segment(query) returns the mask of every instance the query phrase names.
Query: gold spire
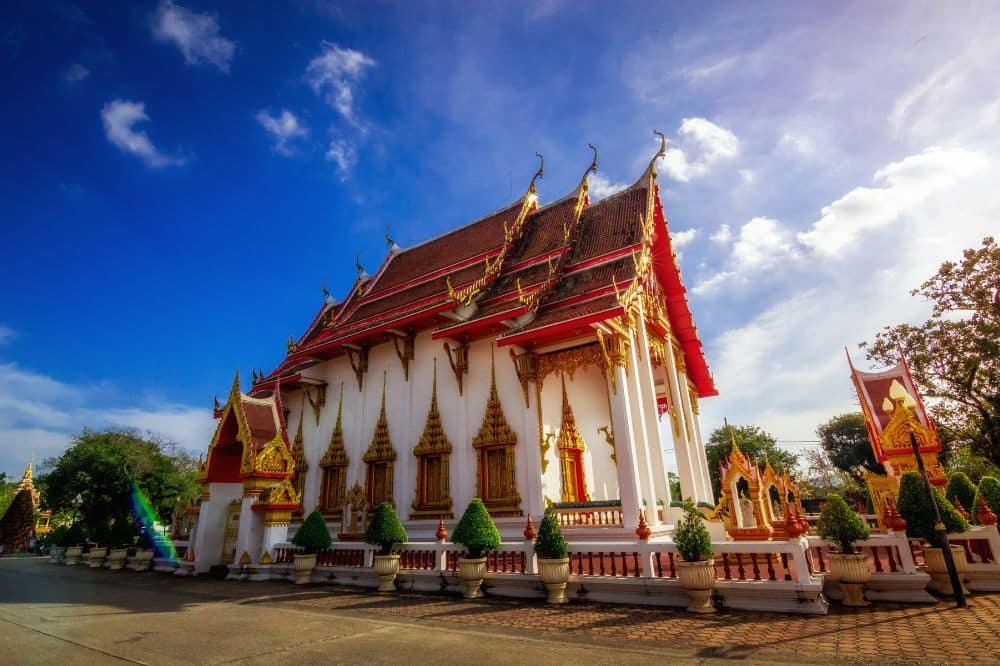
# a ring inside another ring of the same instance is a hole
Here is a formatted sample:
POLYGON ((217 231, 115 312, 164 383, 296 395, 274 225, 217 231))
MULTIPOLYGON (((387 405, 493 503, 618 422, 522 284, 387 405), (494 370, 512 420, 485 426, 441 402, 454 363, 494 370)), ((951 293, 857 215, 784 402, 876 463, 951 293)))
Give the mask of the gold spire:
POLYGON ((428 454, 451 454, 452 446, 444 433, 438 406, 436 391, 436 358, 435 356, 432 383, 432 397, 430 406, 427 416, 423 433, 413 451, 414 455, 418 456, 428 454))
POLYGON ((569 402, 565 382, 565 375, 561 375, 562 389, 562 421, 556 447, 561 450, 566 449, 577 449, 583 451, 585 447, 584 441, 578 430, 573 412, 569 402))
POLYGON ((336 422, 326 451, 320 463, 320 467, 343 466, 348 466, 348 459, 344 442, 342 426, 343 384, 342 382, 336 422))
POLYGON ((396 453, 393 447, 389 433, 386 412, 386 390, 387 372, 384 371, 382 396, 379 417, 371 443, 363 457, 363 461, 367 463, 376 462, 390 462, 396 460, 396 453))
POLYGON ((306 399, 304 395, 300 411, 300 417, 297 429, 290 452, 295 462, 295 471, 304 473, 307 469, 307 465, 305 459, 303 442, 304 440, 303 433, 304 407, 306 399))
POLYGON ((498 395, 495 374, 495 362, 491 347, 491 381, 490 392, 485 411, 484 418, 479 431, 472 443, 474 448, 479 448, 496 445, 509 445, 516 444, 516 435, 510 427, 504 414, 498 395))

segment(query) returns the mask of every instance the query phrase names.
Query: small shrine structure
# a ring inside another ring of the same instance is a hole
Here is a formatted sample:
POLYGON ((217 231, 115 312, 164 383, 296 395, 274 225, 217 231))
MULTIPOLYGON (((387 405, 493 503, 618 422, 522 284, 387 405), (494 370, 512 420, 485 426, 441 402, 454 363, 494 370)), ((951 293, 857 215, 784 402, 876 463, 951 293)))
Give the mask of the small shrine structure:
POLYGON ((866 472, 866 480, 880 526, 884 531, 899 522, 895 504, 901 476, 904 472, 919 469, 910 438, 912 432, 932 484, 942 487, 947 483, 947 476, 938 458, 942 445, 935 424, 927 413, 913 380, 901 348, 899 348, 900 359, 898 364, 881 372, 864 372, 856 369, 848 352, 847 359, 866 423, 869 440, 877 461, 885 467, 886 475, 866 472))

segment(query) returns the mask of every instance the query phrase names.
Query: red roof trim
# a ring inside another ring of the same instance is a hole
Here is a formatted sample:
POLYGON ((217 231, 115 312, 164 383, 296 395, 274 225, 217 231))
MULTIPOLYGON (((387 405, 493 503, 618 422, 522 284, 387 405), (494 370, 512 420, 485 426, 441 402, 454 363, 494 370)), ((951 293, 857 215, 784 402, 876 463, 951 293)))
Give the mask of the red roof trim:
POLYGON ((585 261, 567 266, 565 275, 569 275, 575 273, 623 258, 641 250, 642 248, 642 242, 633 245, 618 249, 598 256, 585 261))
POLYGON ((536 338, 543 337, 551 337, 565 330, 598 322, 614 317, 624 315, 624 310, 619 304, 608 309, 558 322, 535 329, 530 329, 521 333, 514 333, 499 337, 496 342, 497 347, 515 344, 519 345, 536 338))
POLYGON ((520 304, 519 306, 514 308, 485 317, 457 323, 453 326, 440 329, 432 334, 432 339, 439 339, 447 337, 452 337, 461 333, 470 333, 514 317, 519 316, 527 312, 527 308, 520 304))
MULTIPOLYGON (((501 253, 507 247, 503 245, 478 254, 473 257, 455 263, 445 267, 399 284, 384 290, 373 293, 369 290, 365 294, 363 300, 359 305, 378 301, 385 297, 393 295, 443 276, 482 262, 487 258, 492 258, 501 253)), ((372 288, 378 285, 373 284, 372 288)))

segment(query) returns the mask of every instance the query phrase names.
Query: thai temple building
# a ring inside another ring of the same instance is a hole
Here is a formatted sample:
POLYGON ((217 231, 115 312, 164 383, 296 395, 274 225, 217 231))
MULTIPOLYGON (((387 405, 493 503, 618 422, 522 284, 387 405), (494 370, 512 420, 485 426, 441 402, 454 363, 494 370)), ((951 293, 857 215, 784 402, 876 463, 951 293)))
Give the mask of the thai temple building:
POLYGON ((675 450, 682 495, 715 506, 699 421, 699 400, 717 394, 687 301, 657 183, 656 160, 664 154, 665 142, 634 185, 595 203, 588 197, 588 176, 597 168, 597 152, 574 189, 544 206, 539 200, 540 167, 522 196, 508 206, 423 243, 402 250, 387 238, 388 252, 373 276, 361 270, 340 301, 327 294, 297 340, 288 340, 286 358, 268 374, 255 372, 246 393, 237 373, 225 402, 216 401, 217 426, 198 474, 203 489, 188 547, 197 572, 241 559, 267 564, 305 513, 321 511, 337 541, 360 540, 368 511, 385 500, 393 503, 413 541, 433 541, 440 522, 450 531, 471 498, 481 497, 506 539, 520 539, 529 515, 537 521, 548 504, 557 507, 568 539, 633 539, 642 524, 654 535, 666 535, 679 514, 669 488, 663 450, 675 450))

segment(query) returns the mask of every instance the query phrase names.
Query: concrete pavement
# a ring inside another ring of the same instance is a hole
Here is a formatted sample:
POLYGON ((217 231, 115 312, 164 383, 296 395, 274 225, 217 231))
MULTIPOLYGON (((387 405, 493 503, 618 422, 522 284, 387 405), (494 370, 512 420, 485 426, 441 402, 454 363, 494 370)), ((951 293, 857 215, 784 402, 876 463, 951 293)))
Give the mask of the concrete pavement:
POLYGON ((411 593, 378 595, 368 590, 329 586, 294 586, 286 582, 246 583, 57 566, 41 558, 0 558, 0 664, 79 663, 217 664, 231 662, 264 663, 400 663, 553 664, 714 663, 723 659, 768 663, 1000 663, 1000 595, 975 595, 965 611, 946 603, 928 606, 882 604, 856 610, 833 606, 830 616, 803 616, 727 611, 711 616, 697 616, 673 609, 576 602, 558 607, 532 601, 497 599, 468 601, 452 596, 411 593))

